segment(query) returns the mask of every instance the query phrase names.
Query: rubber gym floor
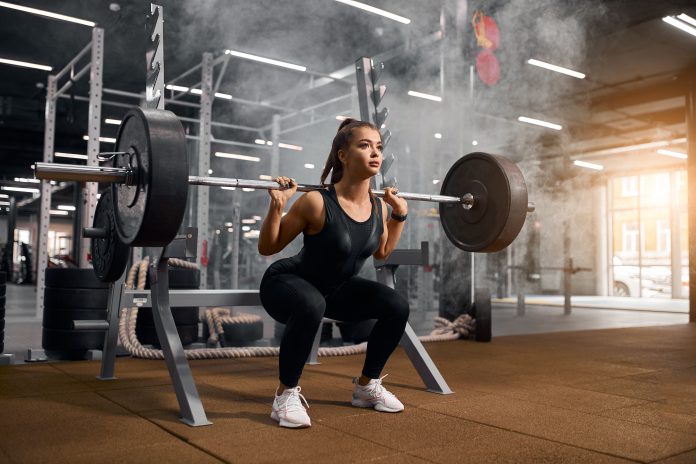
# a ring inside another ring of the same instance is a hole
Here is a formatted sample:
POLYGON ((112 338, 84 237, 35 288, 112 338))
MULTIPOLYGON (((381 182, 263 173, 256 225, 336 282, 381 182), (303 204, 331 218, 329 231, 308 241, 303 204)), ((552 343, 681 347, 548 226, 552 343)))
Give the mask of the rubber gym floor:
POLYGON ((16 365, 0 368, 0 461, 28 463, 125 462, 259 463, 263 462, 490 463, 525 462, 612 463, 631 462, 696 463, 696 327, 692 323, 665 326, 501 336, 488 343, 461 341, 427 344, 427 348, 455 393, 443 396, 424 391, 420 379, 400 348, 387 365, 385 383, 407 406, 403 413, 387 414, 350 407, 351 378, 361 366, 362 356, 323 358, 320 366, 307 366, 301 387, 310 404, 311 428, 299 430, 280 429, 269 417, 271 393, 276 385, 276 358, 193 361, 192 368, 211 426, 191 428, 178 421, 176 399, 163 361, 117 358, 117 381, 98 381, 99 362, 91 361, 16 365))

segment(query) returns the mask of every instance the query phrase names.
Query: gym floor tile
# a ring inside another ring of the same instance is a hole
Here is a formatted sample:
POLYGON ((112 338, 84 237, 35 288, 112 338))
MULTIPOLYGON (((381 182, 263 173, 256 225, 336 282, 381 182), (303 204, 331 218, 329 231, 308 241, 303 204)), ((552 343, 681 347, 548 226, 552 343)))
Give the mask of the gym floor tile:
POLYGON ((634 461, 627 460, 593 451, 490 427, 485 433, 472 436, 465 436, 461 440, 451 443, 446 446, 422 448, 410 452, 415 455, 434 462, 446 464, 459 464, 463 462, 470 464, 516 464, 524 462, 536 463, 571 464, 591 463, 596 464, 627 464, 634 461))
MULTIPOLYGON (((112 447, 106 450, 93 450, 85 453, 75 450, 73 454, 67 456, 65 460, 71 464, 92 464, 102 462, 131 464, 172 463, 178 463, 189 462, 199 464, 220 464, 226 462, 192 445, 179 441, 171 441, 170 443, 141 446, 126 446, 122 448, 112 447)), ((36 461, 40 464, 45 464, 47 461, 36 461)))
POLYGON ((236 434, 231 437, 213 432, 206 438, 190 442, 230 462, 238 462, 247 464, 262 463, 286 463, 290 462, 321 463, 328 462, 335 463, 357 463, 395 454, 395 450, 382 445, 331 429, 319 424, 313 423, 312 427, 304 429, 289 429, 280 427, 273 421, 274 426, 260 428, 236 434))
POLYGON ((446 446, 451 443, 461 440, 465 437, 483 432, 483 428, 479 425, 469 421, 461 420, 418 408, 407 408, 401 413, 383 413, 371 410, 371 414, 328 419, 321 423, 326 426, 403 452, 426 447, 439 446, 446 446))
POLYGON ((675 455, 668 458, 656 461, 650 464, 693 464, 696 460, 696 449, 693 449, 686 452, 675 455))
POLYGON ((643 461, 651 461, 696 447, 696 435, 677 432, 627 421, 610 418, 544 405, 535 404, 502 396, 485 394, 467 396, 454 403, 443 405, 428 405, 427 409, 497 427, 549 440, 616 456, 643 461))
POLYGON ((59 460, 66 460, 80 449, 109 450, 113 448, 125 448, 154 444, 165 444, 171 440, 171 435, 155 425, 130 413, 126 410, 93 393, 81 392, 77 393, 38 397, 29 402, 24 399, 8 399, 2 401, 3 413, 0 419, 0 434, 3 448, 12 461, 25 462, 55 462, 59 460))
POLYGON ((64 393, 89 390, 89 387, 75 379, 71 376, 61 372, 49 364, 35 365, 7 366, 0 367, 0 398, 27 397, 36 396, 47 394, 64 393))
POLYGON ((691 414, 681 412, 679 406, 657 402, 651 402, 638 405, 602 411, 599 415, 647 425, 658 428, 687 433, 696 434, 696 415, 694 415, 693 403, 690 405, 691 409, 691 414))

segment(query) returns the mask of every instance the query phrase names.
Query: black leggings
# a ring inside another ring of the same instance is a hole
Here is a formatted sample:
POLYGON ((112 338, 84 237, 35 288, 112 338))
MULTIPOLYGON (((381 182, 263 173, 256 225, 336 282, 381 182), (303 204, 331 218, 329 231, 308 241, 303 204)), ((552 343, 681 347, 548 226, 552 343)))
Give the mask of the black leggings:
POLYGON ((368 339, 368 346, 362 374, 370 379, 378 378, 384 366, 401 339, 409 316, 409 306, 407 301, 393 289, 383 284, 358 277, 352 277, 332 293, 325 297, 314 285, 296 274, 282 273, 263 277, 260 288, 260 298, 267 312, 276 320, 286 325, 280 346, 279 365, 279 378, 281 383, 291 388, 297 385, 323 317, 349 322, 378 319, 368 339))

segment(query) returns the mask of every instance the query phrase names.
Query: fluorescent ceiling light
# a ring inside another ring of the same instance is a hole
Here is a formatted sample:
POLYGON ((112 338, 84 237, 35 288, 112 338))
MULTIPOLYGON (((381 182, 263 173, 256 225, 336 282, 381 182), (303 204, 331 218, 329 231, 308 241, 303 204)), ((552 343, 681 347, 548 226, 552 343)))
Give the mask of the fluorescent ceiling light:
POLYGON ((221 152, 216 152, 215 155, 217 157, 235 159, 256 162, 260 162, 260 158, 251 156, 237 154, 221 152))
POLYGON ((0 194, 0 198, 9 198, 9 195, 5 194, 0 194))
POLYGON ((121 120, 115 119, 106 118, 105 121, 106 124, 119 125, 121 124, 121 120))
POLYGON ((692 18, 692 17, 683 13, 679 15, 678 14, 677 18, 683 21, 688 23, 693 26, 696 27, 696 19, 692 18))
POLYGON ((85 160, 88 159, 88 155, 84 154, 62 153, 64 152, 55 152, 54 155, 55 157, 68 158, 77 159, 81 159, 85 160))
POLYGON ((0 2, 0 7, 4 7, 33 14, 53 18, 51 19, 56 19, 75 23, 91 27, 97 26, 95 22, 85 20, 69 16, 51 12, 34 8, 27 7, 11 3, 5 2, 0 2))
POLYGON ((188 87, 176 85, 169 84, 165 86, 167 88, 165 89, 177 91, 188 92, 190 89, 188 87))
POLYGON ((15 60, 0 58, 0 63, 22 67, 32 68, 47 71, 52 71, 52 66, 43 65, 15 60))
POLYGON ((291 144, 283 143, 282 142, 278 144, 279 148, 283 148, 298 151, 302 151, 304 147, 300 146, 291 144))
POLYGON ((566 68, 555 65, 538 60, 534 59, 529 59, 527 62, 532 65, 547 69, 553 71, 571 76, 579 79, 583 79, 587 76, 582 73, 566 68))
POLYGON ((561 130, 562 126, 557 124, 545 121, 527 117, 523 116, 518 117, 518 121, 536 125, 545 127, 550 128, 556 130, 561 130))
POLYGON ((14 187, 7 186, 3 186, 1 190, 18 192, 35 193, 39 193, 40 191, 39 189, 35 188, 14 187))
POLYGON ((438 139, 442 139, 442 134, 440 133, 434 133, 434 138, 438 139))
POLYGON ((76 207, 72 205, 58 205, 57 208, 58 210, 69 211, 75 211, 76 209, 76 207))
POLYGON ((272 176, 268 175, 259 175, 259 179, 264 180, 271 180, 273 179, 272 176))
POLYGON ((255 224, 256 222, 256 220, 254 219, 242 219, 241 223, 244 224, 255 224))
POLYGON ((315 165, 310 163, 306 163, 305 165, 304 163, 304 167, 308 169, 314 169, 315 167, 315 165))
POLYGON ((583 161, 579 160, 574 160, 574 165, 585 168, 596 170, 603 170, 604 166, 597 164, 583 161))
POLYGON ((224 186, 219 188, 222 188, 220 189, 227 190, 236 190, 236 188, 234 187, 228 187, 224 186))
POLYGON ((440 181, 439 179, 435 179, 432 181, 434 185, 438 184, 440 181))
POLYGON ((234 99, 233 98, 231 94, 228 94, 216 92, 214 97, 230 100, 234 99))
POLYGON ((50 214, 53 215, 57 215, 66 216, 70 213, 68 211, 60 210, 50 210, 50 214))
POLYGON ((683 22, 671 16, 663 17, 662 20, 667 23, 677 28, 694 36, 696 36, 696 28, 686 23, 693 21, 693 18, 683 14, 682 14, 677 17, 687 22, 683 22), (687 19, 683 18, 689 18, 687 19))
POLYGON ((235 230, 231 227, 230 227, 226 230, 231 233, 235 230))
POLYGON ((42 181, 39 179, 27 178, 15 177, 14 180, 15 182, 30 183, 39 183, 42 181))
POLYGON ((425 99, 433 101, 440 102, 442 101, 442 97, 434 95, 419 92, 413 91, 408 91, 408 95, 411 96, 425 99))
POLYGON ((362 3, 352 0, 335 0, 335 1, 375 14, 391 19, 404 24, 411 24, 411 19, 391 13, 387 11, 362 3))
POLYGON ((243 226, 242 229, 244 231, 250 231, 251 229, 251 227, 249 226, 243 226))
POLYGON ((233 50, 227 49, 229 50, 225 50, 225 54, 227 54, 241 58, 273 65, 286 68, 303 72, 307 69, 305 66, 298 65, 290 63, 272 59, 233 50))
POLYGON ((256 219, 254 220, 258 221, 262 220, 261 216, 255 215, 251 217, 253 217, 253 219, 256 219))
POLYGON ((686 153, 663 149, 658 149, 657 152, 658 154, 672 157, 682 159, 687 159, 688 157, 686 153))
MULTIPOLYGON (((115 143, 116 141, 116 139, 115 138, 105 137, 99 137, 99 141, 105 143, 115 143)), ((89 137, 87 135, 84 135, 82 140, 89 141, 89 137)))
POLYGON ((10 202, 0 201, 0 205, 3 206, 10 206, 10 202))
MULTIPOLYGON (((662 147, 667 146, 671 143, 667 141, 659 141, 657 142, 651 142, 627 146, 594 151, 584 153, 585 156, 590 155, 594 156, 599 155, 605 155, 621 153, 640 150, 662 147)), ((677 143, 676 141, 672 141, 672 143, 677 143)))
POLYGON ((252 192, 256 190, 253 188, 243 188, 241 189, 245 192, 252 192))
POLYGON ((338 115, 334 118, 340 121, 344 121, 344 120, 348 119, 348 116, 340 115, 338 115))
MULTIPOLYGON (((168 84, 170 85, 166 85, 166 89, 183 92, 186 92, 197 95, 202 95, 202 89, 196 88, 191 88, 183 86, 168 84)), ((234 97, 230 94, 215 92, 215 97, 230 100, 234 97)))
POLYGON ((254 143, 261 145, 266 145, 271 146, 273 145, 272 141, 268 141, 261 139, 255 139, 254 143))
POLYGON ((477 140, 473 140, 472 143, 473 146, 477 146, 478 145, 478 141, 477 140))

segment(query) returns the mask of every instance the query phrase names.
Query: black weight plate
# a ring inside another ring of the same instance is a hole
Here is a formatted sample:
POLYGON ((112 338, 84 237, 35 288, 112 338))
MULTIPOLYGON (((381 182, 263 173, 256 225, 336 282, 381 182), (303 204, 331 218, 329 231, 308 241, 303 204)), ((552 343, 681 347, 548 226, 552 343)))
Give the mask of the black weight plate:
MULTIPOLYGON (((159 348, 160 344, 157 335, 155 326, 142 325, 140 326, 136 325, 136 335, 141 344, 146 345, 152 345, 159 348)), ((177 326, 177 331, 182 344, 183 345, 189 345, 197 341, 198 337, 198 324, 190 325, 177 326)))
POLYGON ((6 285, 4 284, 2 285, 0 285, 0 296, 5 296, 6 292, 6 285))
POLYGON ((108 306, 108 289, 63 289, 46 287, 45 291, 44 306, 49 307, 67 309, 106 309, 108 306))
POLYGON ((250 342, 263 338, 263 321, 255 321, 250 323, 223 323, 224 338, 225 346, 245 346, 250 342))
POLYGON ((3 306, 4 307, 0 307, 0 319, 4 319, 5 317, 5 307, 3 306))
MULTIPOLYGON (((169 267, 168 270, 169 289, 198 289, 200 286, 200 270, 183 268, 169 267)), ((145 288, 150 290, 150 282, 148 278, 147 280, 145 288)))
POLYGON ((474 194, 474 206, 467 211, 462 204, 440 203, 439 207, 441 223, 448 238, 458 248, 471 252, 492 252, 504 249, 515 239, 521 230, 526 218, 528 203, 527 189, 522 173, 514 163, 503 157, 480 152, 475 152, 460 158, 449 170, 442 183, 441 195, 461 197, 468 193, 474 194))
POLYGON ((93 268, 98 279, 103 282, 114 282, 122 275, 126 268, 129 257, 129 247, 122 242, 119 237, 115 227, 114 215, 111 190, 107 190, 102 193, 95 210, 93 222, 93 227, 107 230, 107 236, 104 238, 92 238, 90 241, 90 248, 93 268))
MULTIPOLYGON (((170 309, 176 326, 183 325, 191 325, 199 323, 199 307, 174 307, 170 309)), ((142 325, 154 326, 154 321, 151 308, 139 308, 136 325, 142 325)))
POLYGON ((4 353, 4 333, 0 333, 0 353, 4 353))
POLYGON ((44 307, 42 327, 52 329, 73 330, 73 320, 106 320, 108 313, 107 309, 102 310, 96 309, 68 309, 44 307))
POLYGON ((131 164, 136 168, 136 185, 112 184, 112 188, 117 232, 123 243, 132 246, 165 246, 174 238, 182 222, 186 207, 188 188, 188 169, 185 132, 178 118, 171 111, 133 108, 126 114, 119 128, 115 151, 130 153, 114 157, 114 166, 121 167, 131 164))
POLYGON ((4 319, 0 319, 0 332, 2 332, 4 333, 5 324, 5 320, 4 319))
POLYGON ((0 299, 0 307, 4 308, 6 304, 6 296, 1 296, 0 299))
POLYGON ((46 350, 63 351, 87 350, 94 349, 102 349, 105 336, 105 331, 85 331, 65 330, 42 328, 42 348, 46 350))
POLYGON ((6 284, 6 273, 4 272, 0 272, 0 284, 6 284))
POLYGON ((108 288, 108 284, 97 279, 94 270, 89 268, 46 268, 45 273, 45 283, 46 287, 61 288, 102 289, 108 288))
POLYGON ((490 342, 492 335, 492 326, 491 303, 490 291, 487 288, 475 289, 475 298, 474 303, 475 307, 474 316, 476 322, 475 325, 475 340, 479 342, 490 342))

